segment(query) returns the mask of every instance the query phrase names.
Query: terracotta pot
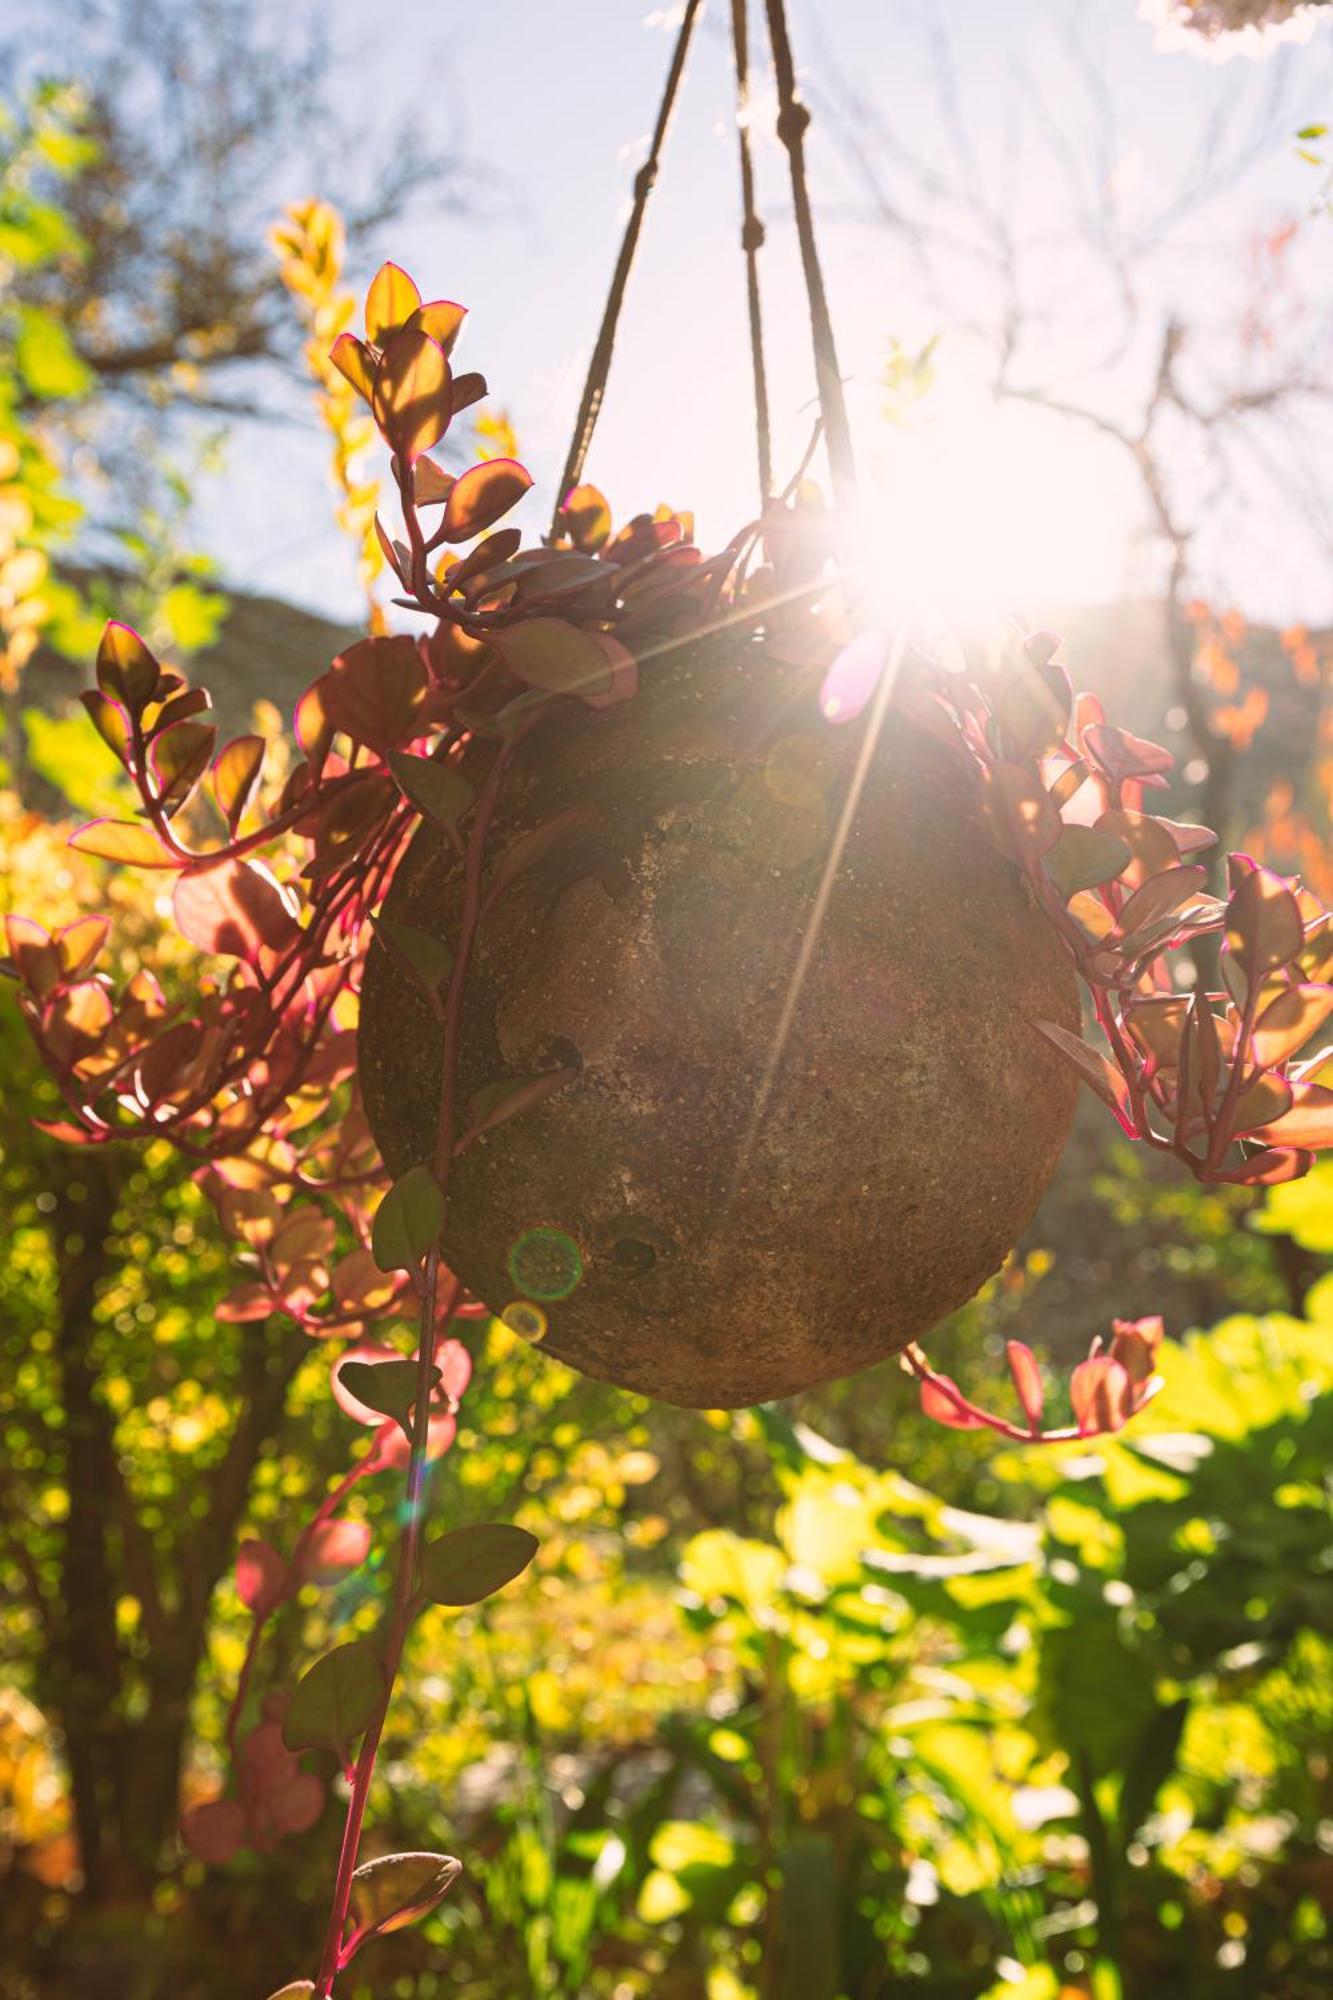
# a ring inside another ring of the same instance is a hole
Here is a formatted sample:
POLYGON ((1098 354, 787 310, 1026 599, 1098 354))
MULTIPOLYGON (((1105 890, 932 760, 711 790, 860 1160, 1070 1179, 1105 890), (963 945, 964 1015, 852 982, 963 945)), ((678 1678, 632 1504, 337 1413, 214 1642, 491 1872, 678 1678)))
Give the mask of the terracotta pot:
MULTIPOLYGON (((490 851, 573 806, 592 814, 517 881, 485 923, 466 991, 459 1102, 494 1080, 571 1064, 579 1074, 556 1094, 474 1142, 455 1161, 444 1247, 450 1265, 496 1313, 525 1300, 550 1352, 592 1375, 688 1407, 733 1407, 784 1396, 871 1365, 925 1334, 994 1272, 1027 1223, 1051 1175, 1073 1114, 1073 1078, 1030 1026, 1039 1017, 1077 1028, 1075 976, 1061 944, 985 834, 970 772, 911 722, 888 712, 821 923, 813 929, 817 895, 865 726, 830 727, 817 712, 817 679, 734 637, 691 642, 648 664, 637 696, 600 714, 562 701, 520 752, 507 782, 490 851), (793 1008, 791 982, 808 947, 808 967, 793 1008)), ((378 945, 369 954, 363 997, 361 1072, 368 1115, 391 1173, 432 1158, 440 1081, 440 1031, 411 975, 378 945)), ((461 870, 429 826, 412 841, 385 907, 390 917, 453 939, 461 905, 461 870)))

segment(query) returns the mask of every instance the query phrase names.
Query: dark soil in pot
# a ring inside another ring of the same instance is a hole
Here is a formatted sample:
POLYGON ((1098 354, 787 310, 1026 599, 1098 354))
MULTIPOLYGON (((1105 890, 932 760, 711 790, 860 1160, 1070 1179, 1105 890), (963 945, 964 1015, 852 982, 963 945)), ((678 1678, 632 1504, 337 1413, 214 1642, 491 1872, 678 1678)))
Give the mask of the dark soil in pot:
MULTIPOLYGON (((1057 938, 985 833, 970 771, 907 719, 889 710, 783 1046, 774 1059, 784 1009, 865 725, 830 728, 817 711, 818 678, 780 663, 752 640, 696 640, 646 665, 639 695, 601 714, 561 701, 521 750, 507 779, 489 851, 572 806, 593 814, 517 881, 484 924, 469 978, 462 1027, 459 1101, 500 1078, 574 1064, 578 1076, 556 1094, 474 1142, 454 1163, 444 1248, 450 1267, 498 1313, 522 1299, 540 1304, 550 1352, 593 1375, 687 1407, 739 1406, 788 1395, 893 1355, 970 1297, 1016 1242, 1049 1180, 1073 1114, 1073 1076, 1030 1026, 1039 1017, 1078 1027, 1075 974, 1057 938)), ((366 966, 360 1048, 365 1107, 391 1173, 434 1157, 441 1032, 412 976, 377 944, 366 966)), ((462 871, 433 827, 421 828, 397 873, 386 914, 450 940, 457 935, 462 871)))

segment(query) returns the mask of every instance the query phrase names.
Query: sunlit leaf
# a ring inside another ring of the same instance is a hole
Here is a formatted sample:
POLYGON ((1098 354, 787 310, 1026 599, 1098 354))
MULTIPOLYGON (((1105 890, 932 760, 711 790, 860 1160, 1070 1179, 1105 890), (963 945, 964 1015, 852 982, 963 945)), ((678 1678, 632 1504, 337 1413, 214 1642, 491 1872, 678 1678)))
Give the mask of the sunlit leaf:
POLYGON ((407 327, 391 336, 376 371, 374 387, 374 413, 381 431, 402 462, 407 465, 437 444, 448 428, 452 413, 449 364, 441 347, 425 333, 407 327))
POLYGON ((367 292, 365 311, 366 336, 373 345, 383 346, 388 335, 404 326, 421 303, 418 287, 409 275, 393 262, 386 262, 376 274, 367 292))
POLYGON ((1301 951, 1304 940, 1304 928, 1297 899, 1283 879, 1266 868, 1255 867, 1240 877, 1228 899, 1226 940, 1230 952, 1252 985, 1270 972, 1286 964, 1301 951))
POLYGON ((1206 870, 1198 864, 1178 864, 1148 878, 1127 900, 1120 913, 1118 929, 1120 936, 1127 938, 1180 909, 1194 897, 1206 880, 1206 870))
POLYGON ((105 628, 99 644, 96 669, 98 685, 103 694, 121 703, 133 714, 139 713, 155 693, 160 670, 159 663, 139 635, 126 625, 112 620, 105 628))
POLYGON ((418 507, 445 503, 456 483, 455 476, 445 473, 429 456, 423 455, 417 459, 413 468, 413 480, 414 498, 418 507))
POLYGON ((378 1652, 370 1640, 362 1638, 332 1649, 309 1668, 297 1686, 282 1722, 283 1739, 290 1750, 329 1749, 344 1757, 350 1744, 365 1730, 384 1697, 384 1676, 378 1652))
POLYGON ((323 716, 334 729, 343 731, 354 740, 385 754, 415 733, 418 716, 430 680, 415 642, 405 634, 361 640, 338 656, 319 684, 323 716))
POLYGON ((426 1852, 385 1855, 357 1867, 352 1876, 351 1913, 358 1943, 376 1935, 386 1935, 411 1925, 437 1907, 462 1872, 462 1863, 450 1856, 426 1852))
POLYGON ((233 835, 252 800, 260 780, 266 751, 264 739, 257 735, 243 735, 226 744, 215 760, 212 775, 214 795, 233 835))
POLYGON ((377 1208, 372 1228, 372 1250, 377 1264, 382 1271, 414 1268, 437 1243, 444 1219, 444 1198, 432 1172, 420 1164, 410 1169, 395 1182, 377 1208))
POLYGON ((420 304, 411 313, 405 323, 409 328, 418 329, 430 337, 449 355, 457 339, 468 309, 454 301, 436 300, 420 304))
POLYGON ((1108 1355, 1099 1355, 1086 1360, 1073 1370, 1070 1382, 1070 1397, 1080 1434, 1085 1436, 1113 1432, 1123 1427, 1132 1411, 1130 1378, 1123 1365, 1108 1355))
POLYGON ((526 1530, 506 1523, 483 1523, 455 1530, 425 1545, 421 1560, 422 1584, 427 1596, 435 1603, 452 1607, 473 1605, 496 1593, 523 1572, 537 1553, 538 1539, 526 1530))
POLYGON ((1292 1107, 1273 1122, 1253 1128, 1254 1136, 1275 1147, 1317 1150, 1333 1146, 1333 1089, 1316 1083, 1298 1083, 1294 1086, 1292 1107))
POLYGON ((1175 761, 1171 753, 1162 747, 1104 723, 1088 727, 1083 736, 1083 748, 1103 769, 1114 784, 1118 785, 1128 779, 1137 779, 1149 785, 1163 785, 1175 761))
POLYGON ((301 935, 290 900, 264 865, 253 861, 228 859, 181 875, 173 893, 173 910, 176 922, 184 936, 202 951, 256 962, 261 950, 281 951, 293 945, 301 935))
POLYGON ((155 832, 145 824, 100 818, 80 828, 70 837, 69 845, 80 852, 127 865, 153 869, 172 869, 181 864, 163 846, 155 832))
POLYGON ((1033 1353, 1024 1343, 1011 1339, 1006 1344, 1006 1354, 1011 1374, 1020 1403, 1031 1428, 1035 1431, 1040 1425, 1044 1407, 1044 1389, 1039 1368, 1033 1353))
POLYGON ((334 343, 329 355, 330 361, 351 385, 369 404, 373 400, 375 360, 364 343, 349 332, 343 332, 334 343))
POLYGON ((459 477, 446 501, 443 523, 444 538, 451 543, 466 541, 488 530, 519 501, 532 485, 532 478, 523 466, 513 459, 497 458, 473 466, 459 477))
POLYGON ((1052 657, 1060 641, 1051 633, 1034 633, 1024 643, 1022 659, 1009 670, 1002 685, 995 711, 1010 754, 1021 759, 1054 751, 1064 740, 1069 725, 1072 697, 1068 674, 1052 657))
POLYGON ((990 774, 991 798, 999 834, 1016 859, 1022 862, 1036 861, 1055 848, 1064 831, 1059 812, 1034 771, 1024 765, 1002 761, 993 766, 990 774))
POLYGON ((1126 1116, 1129 1097, 1129 1087, 1124 1077, 1104 1055, 1058 1024, 1045 1021, 1038 1021, 1033 1024, 1039 1033, 1067 1058, 1099 1096, 1122 1117, 1126 1116))
POLYGON ((163 811, 170 817, 184 805, 207 769, 216 742, 216 729, 214 725, 184 720, 155 736, 149 751, 149 765, 158 783, 158 798, 163 811))
POLYGON ((982 1419, 967 1407, 967 1400, 951 1377, 938 1375, 922 1378, 920 1385, 920 1405, 923 1416, 951 1428, 964 1429, 984 1428, 982 1419))
POLYGON ((130 746, 130 728, 128 716, 124 705, 98 690, 91 689, 82 691, 80 699, 102 739, 122 763, 127 762, 130 746))
POLYGON ((1045 865, 1056 887, 1066 899, 1081 891, 1101 886, 1119 875, 1132 856, 1128 844, 1110 831, 1070 824, 1065 826, 1056 844, 1045 857, 1045 865))
POLYGON ((89 970, 101 951, 109 933, 109 919, 102 917, 90 916, 78 919, 60 928, 55 935, 63 976, 68 980, 76 979, 89 970))
POLYGON ((609 539, 612 523, 609 505, 599 489, 589 483, 573 487, 566 497, 561 510, 561 518, 575 548, 581 552, 591 554, 601 549, 609 539))
POLYGON ((11 913, 4 920, 9 953, 25 985, 40 998, 50 993, 60 981, 62 974, 61 950, 43 926, 31 919, 11 913))

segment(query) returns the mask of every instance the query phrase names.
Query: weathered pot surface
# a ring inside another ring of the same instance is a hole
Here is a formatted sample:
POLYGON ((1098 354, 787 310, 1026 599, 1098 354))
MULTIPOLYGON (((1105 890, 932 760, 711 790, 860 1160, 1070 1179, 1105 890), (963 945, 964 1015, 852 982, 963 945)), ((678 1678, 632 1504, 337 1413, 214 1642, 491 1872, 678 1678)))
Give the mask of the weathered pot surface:
MULTIPOLYGON (((515 758, 489 851, 574 806, 591 815, 517 880, 484 923, 466 987, 460 1054, 459 1102, 498 1079, 572 1064, 578 1075, 556 1094, 473 1142, 454 1162, 444 1247, 451 1268, 496 1312, 527 1302, 514 1321, 545 1330, 545 1348, 590 1374, 687 1407, 734 1407, 784 1396, 882 1360, 925 1333, 991 1276, 1026 1225, 1051 1175, 1072 1115, 1075 1083, 1031 1022, 1079 1023, 1074 973, 1062 946, 984 830, 971 772, 909 720, 889 710, 820 922, 814 922, 821 881, 863 738, 862 724, 833 729, 817 712, 817 678, 776 661, 761 644, 732 638, 692 642, 649 664, 633 700, 601 713, 560 701, 515 758)), ((367 1113, 391 1173, 433 1158, 441 1070, 440 1029, 412 975, 376 944, 364 976, 360 1063, 367 1113)), ((388 916, 453 940, 461 906, 461 868, 428 825, 413 840, 385 905, 388 916)))

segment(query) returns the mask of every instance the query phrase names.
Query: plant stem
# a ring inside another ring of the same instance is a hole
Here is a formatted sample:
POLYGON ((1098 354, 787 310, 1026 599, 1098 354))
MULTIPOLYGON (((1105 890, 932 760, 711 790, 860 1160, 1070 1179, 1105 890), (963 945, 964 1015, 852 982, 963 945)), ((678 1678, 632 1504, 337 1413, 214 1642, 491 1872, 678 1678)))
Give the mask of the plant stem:
MULTIPOLYGON (((415 1604, 415 1581, 421 1538, 441 1261, 438 1246, 426 1257, 422 1290, 416 1397, 407 1477, 406 1520, 399 1546, 394 1598, 383 1657, 384 1695, 368 1726, 354 1771, 331 1907, 316 1983, 315 2000, 327 2000, 340 1967, 354 1871, 377 1753, 415 1604)), ((468 842, 458 949, 450 981, 446 1009, 435 1175, 446 1202, 453 1147, 457 1057, 465 980, 481 912, 481 882, 487 834, 512 745, 498 752, 477 805, 468 842)), ((444 1297, 446 1315, 451 1313, 462 1289, 459 1280, 448 1274, 444 1297)))
MULTIPOLYGON (((342 1945, 365 1812, 377 1755, 414 1606, 415 1580, 423 1523, 432 1376, 434 1362, 440 1268, 439 1250, 432 1248, 426 1260, 420 1319, 417 1392, 406 1486, 406 1519, 399 1545, 395 1588, 383 1658, 384 1691, 379 1707, 368 1726, 354 1771, 329 1919, 316 1984, 316 2000, 327 2000, 340 1966, 342 1945)), ((461 1289, 456 1279, 449 1275, 444 1292, 445 1308, 448 1312, 461 1289)))

